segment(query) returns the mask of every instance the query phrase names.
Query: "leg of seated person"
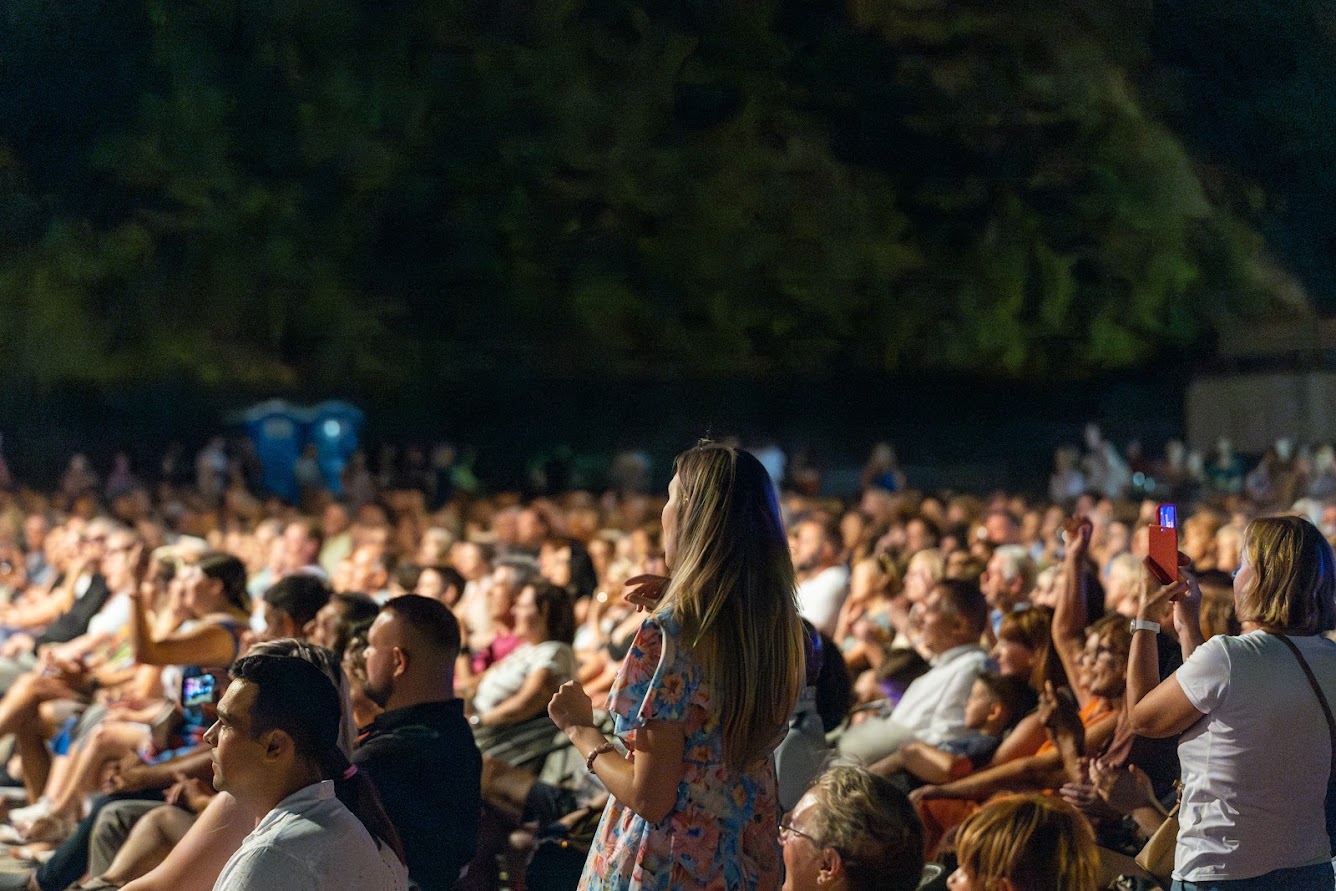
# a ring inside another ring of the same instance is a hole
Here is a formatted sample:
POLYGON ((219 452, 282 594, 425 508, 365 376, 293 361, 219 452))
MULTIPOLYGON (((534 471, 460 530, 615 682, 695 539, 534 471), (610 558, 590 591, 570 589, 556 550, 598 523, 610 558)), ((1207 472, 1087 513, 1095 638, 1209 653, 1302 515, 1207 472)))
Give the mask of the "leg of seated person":
POLYGON ((871 765, 895 751, 903 744, 914 739, 912 731, 895 721, 893 717, 870 717, 860 723, 847 728, 835 743, 840 754, 854 756, 867 765, 871 765))
POLYGON ((14 735, 15 743, 15 750, 21 761, 24 786, 30 801, 35 803, 44 792, 52 774, 53 763, 51 753, 46 744, 45 736, 39 723, 35 720, 16 731, 14 735))
POLYGON ((135 800, 114 801, 103 807, 94 822, 89 840, 88 871, 91 876, 99 876, 107 871, 147 815, 166 806, 157 801, 135 800))
POLYGON ((120 886, 147 873, 161 862, 186 833, 195 820, 195 815, 181 807, 145 802, 121 802, 104 808, 94 828, 90 844, 89 873, 120 886))
POLYGON ((73 834, 55 850, 50 860, 38 867, 35 875, 38 886, 44 891, 62 891, 79 880, 87 872, 89 845, 93 827, 102 808, 114 801, 137 799, 162 802, 162 791, 156 790, 131 793, 119 793, 108 796, 99 795, 93 800, 91 813, 78 823, 73 834))
POLYGON ((102 771, 109 761, 116 760, 131 752, 145 738, 142 726, 120 722, 107 722, 98 725, 86 738, 73 759, 73 766, 58 789, 53 789, 49 794, 54 815, 74 818, 78 816, 84 798, 98 789, 102 771))
POLYGON ((257 815, 247 812, 229 793, 219 793, 209 804, 164 861, 144 876, 124 885, 121 891, 211 891, 224 866, 256 823, 257 815))

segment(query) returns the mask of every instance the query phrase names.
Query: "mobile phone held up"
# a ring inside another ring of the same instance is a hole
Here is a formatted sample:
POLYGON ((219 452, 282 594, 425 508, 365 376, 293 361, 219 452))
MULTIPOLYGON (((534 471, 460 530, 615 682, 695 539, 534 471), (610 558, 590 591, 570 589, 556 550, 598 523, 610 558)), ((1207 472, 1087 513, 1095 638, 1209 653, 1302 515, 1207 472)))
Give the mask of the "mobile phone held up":
POLYGON ((1176 507, 1172 504, 1161 504, 1158 509, 1158 522, 1149 526, 1149 559, 1148 564, 1152 573, 1162 585, 1168 585, 1178 580, 1178 533, 1176 519, 1176 507))
POLYGON ((196 676, 183 677, 181 702, 184 707, 191 707, 212 704, 214 700, 215 678, 210 674, 203 674, 196 676))

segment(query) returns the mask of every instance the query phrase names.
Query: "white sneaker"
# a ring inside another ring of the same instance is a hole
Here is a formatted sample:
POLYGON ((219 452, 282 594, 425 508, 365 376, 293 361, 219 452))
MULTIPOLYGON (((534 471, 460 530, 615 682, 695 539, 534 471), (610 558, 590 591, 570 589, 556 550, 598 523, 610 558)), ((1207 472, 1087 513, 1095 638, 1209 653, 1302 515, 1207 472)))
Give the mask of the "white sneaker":
POLYGON ((50 815, 51 811, 51 802, 44 796, 31 805, 12 809, 9 813, 8 823, 24 833, 38 818, 50 815))

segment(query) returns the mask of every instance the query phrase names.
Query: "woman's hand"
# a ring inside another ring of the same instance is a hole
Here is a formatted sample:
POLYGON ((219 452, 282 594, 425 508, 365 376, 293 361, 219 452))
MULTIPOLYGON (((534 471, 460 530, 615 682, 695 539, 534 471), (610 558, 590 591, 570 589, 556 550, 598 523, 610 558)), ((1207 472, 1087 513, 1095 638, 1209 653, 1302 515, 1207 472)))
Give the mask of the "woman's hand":
MULTIPOLYGON (((1146 558, 1139 591, 1137 619, 1159 622, 1164 616, 1167 605, 1188 593, 1189 583, 1182 578, 1167 585, 1161 585, 1150 566, 1150 558, 1146 558)), ((1200 592, 1198 591, 1197 607, 1199 612, 1200 604, 1200 592)))
POLYGON ((624 593, 625 599, 635 605, 638 611, 654 609, 670 581, 668 577, 651 574, 641 574, 628 579, 625 584, 627 590, 624 593))
POLYGON ((1141 807, 1159 807, 1150 778, 1146 773, 1134 765, 1129 764, 1126 770, 1119 770, 1097 759, 1091 766, 1092 781, 1096 793, 1108 806, 1123 816, 1141 807))
POLYGON ((1064 738, 1075 741, 1079 748, 1083 747, 1085 729, 1081 721, 1078 706, 1073 692, 1067 687, 1056 689, 1051 681, 1046 681, 1044 690, 1040 695, 1036 712, 1042 724, 1054 739, 1055 743, 1064 738))
POLYGON ((1093 530, 1093 524, 1090 519, 1080 516, 1073 516, 1064 523, 1063 530, 1063 539, 1065 543, 1065 559, 1080 564, 1085 558, 1088 553, 1093 530))
POLYGON ((548 705, 548 714, 558 728, 564 732, 573 727, 594 726, 592 702, 577 681, 566 681, 554 694, 548 705))

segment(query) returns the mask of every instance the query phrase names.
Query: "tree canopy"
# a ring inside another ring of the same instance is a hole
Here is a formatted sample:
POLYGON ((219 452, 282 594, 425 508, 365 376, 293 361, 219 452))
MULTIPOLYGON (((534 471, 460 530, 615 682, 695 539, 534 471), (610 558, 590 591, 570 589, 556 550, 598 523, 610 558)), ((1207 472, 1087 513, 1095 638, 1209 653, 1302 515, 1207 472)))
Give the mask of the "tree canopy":
POLYGON ((56 7, 33 0, 6 0, 0 30, 0 293, 9 311, 0 333, 0 358, 19 378, 102 382, 179 375, 206 383, 335 384, 391 388, 491 376, 760 376, 817 369, 986 371, 1018 376, 1096 371, 1141 363, 1165 347, 1198 344, 1223 322, 1263 311, 1274 298, 1262 241, 1231 193, 1221 195, 1143 96, 1151 34, 1138 9, 1096 2, 896 0, 722 4, 700 0, 491 0, 321 0, 71 0, 56 7))

